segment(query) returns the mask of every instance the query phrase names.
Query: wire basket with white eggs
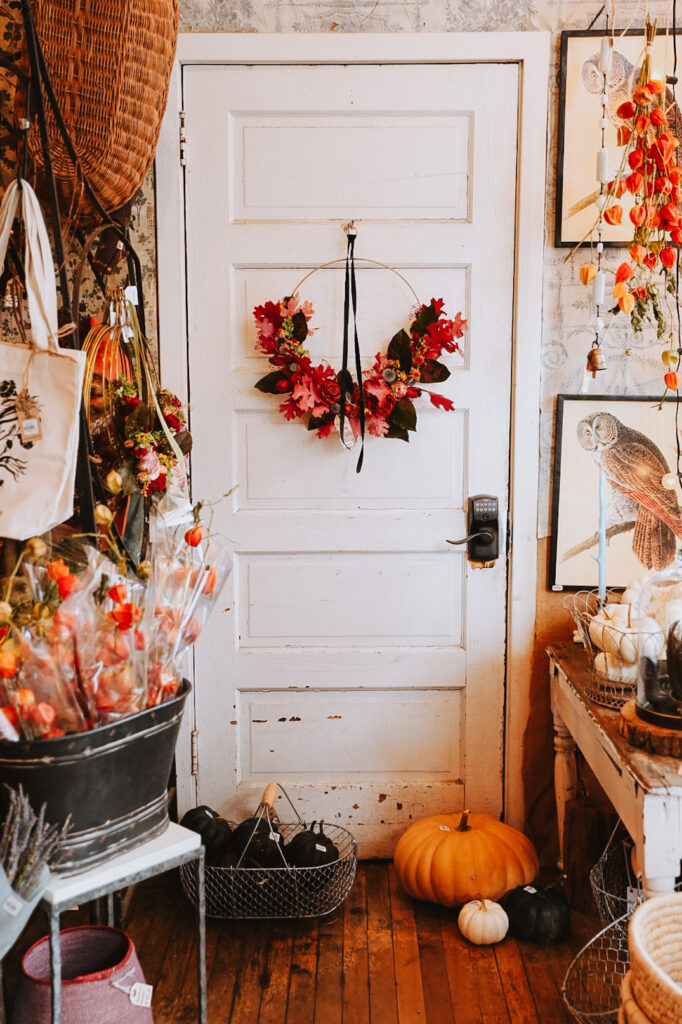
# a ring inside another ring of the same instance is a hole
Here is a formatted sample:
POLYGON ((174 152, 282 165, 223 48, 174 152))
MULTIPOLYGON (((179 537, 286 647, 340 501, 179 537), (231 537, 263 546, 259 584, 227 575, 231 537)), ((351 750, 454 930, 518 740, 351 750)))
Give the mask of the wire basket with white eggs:
POLYGON ((641 615, 634 589, 630 594, 627 589, 623 594, 607 592, 606 600, 602 600, 596 591, 580 591, 567 597, 563 603, 575 622, 579 637, 590 657, 591 665, 591 684, 585 694, 595 702, 616 709, 636 696, 640 658, 646 657, 656 662, 665 656, 665 637, 660 623, 653 615, 641 615))

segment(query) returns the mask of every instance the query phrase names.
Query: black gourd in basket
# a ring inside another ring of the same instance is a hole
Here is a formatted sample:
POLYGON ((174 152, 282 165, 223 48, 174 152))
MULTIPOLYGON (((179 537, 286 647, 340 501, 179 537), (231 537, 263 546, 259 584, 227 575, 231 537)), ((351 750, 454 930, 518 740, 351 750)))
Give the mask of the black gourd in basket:
MULTIPOLYGON (((353 883, 357 864, 357 850, 355 841, 348 831, 337 825, 312 824, 307 828, 285 790, 281 788, 297 820, 292 824, 280 822, 274 810, 278 784, 272 781, 266 788, 255 815, 233 827, 229 849, 213 862, 206 861, 206 914, 211 917, 232 918, 289 918, 318 917, 332 912, 347 896, 353 883)), ((196 905, 197 897, 194 873, 183 865, 180 869, 181 882, 186 895, 196 905)))
POLYGON ((320 821, 317 834, 315 831, 315 821, 313 821, 310 828, 297 833, 285 847, 285 856, 290 865, 296 867, 316 867, 333 862, 338 859, 339 853, 338 849, 323 830, 323 821, 320 821))
POLYGON ((208 864, 219 863, 224 856, 230 851, 232 843, 232 829, 228 823, 209 807, 203 805, 186 812, 181 821, 181 825, 197 833, 201 836, 206 852, 206 860, 208 864))
POLYGON ((231 852, 240 859, 247 854, 250 859, 258 866, 265 868, 282 866, 284 862, 281 851, 281 833, 269 815, 249 817, 234 828, 232 835, 231 852))

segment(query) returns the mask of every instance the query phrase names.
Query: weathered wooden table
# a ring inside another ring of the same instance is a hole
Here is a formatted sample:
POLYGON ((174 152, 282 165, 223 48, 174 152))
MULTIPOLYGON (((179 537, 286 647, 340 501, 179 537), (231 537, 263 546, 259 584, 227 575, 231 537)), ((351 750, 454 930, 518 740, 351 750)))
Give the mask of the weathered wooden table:
POLYGON ((558 817, 560 850, 560 867, 563 867, 563 832, 566 802, 576 796, 576 745, 584 756, 636 844, 643 874, 642 884, 646 892, 651 893, 673 890, 682 855, 682 762, 671 757, 648 754, 629 745, 619 733, 619 712, 600 707, 585 696, 585 687, 589 682, 589 663, 584 648, 574 644, 559 644, 548 647, 555 752, 554 778, 558 817))

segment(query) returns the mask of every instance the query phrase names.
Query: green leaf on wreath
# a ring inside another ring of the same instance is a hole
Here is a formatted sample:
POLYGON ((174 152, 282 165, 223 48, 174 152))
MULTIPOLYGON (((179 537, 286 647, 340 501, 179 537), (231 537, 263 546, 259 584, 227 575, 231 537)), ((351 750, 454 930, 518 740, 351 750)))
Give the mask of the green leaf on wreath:
POLYGON ((334 420, 334 414, 330 413, 327 413, 319 417, 310 416, 308 421, 307 428, 309 430, 318 430, 334 420))
POLYGON ((431 359, 426 359, 421 369, 421 383, 440 383, 446 381, 450 376, 450 370, 443 364, 431 359))
POLYGON ((430 325, 438 322, 438 315, 433 305, 429 304, 419 311, 414 321, 413 328, 420 336, 424 335, 430 325))
POLYGON ((415 407, 413 403, 410 399, 404 398, 396 403, 390 418, 390 424, 406 431, 416 431, 417 415, 415 407))
POLYGON ((403 440, 409 443, 409 438, 408 431, 405 429, 397 426, 389 421, 389 427, 388 431, 384 436, 388 438, 394 438, 403 440))
POLYGON ((190 453, 192 448, 192 437, 190 431, 184 430, 174 435, 174 439, 183 455, 186 455, 190 453))
POLYGON ((286 380, 288 376, 282 371, 273 371, 260 379, 253 387, 264 393, 271 394, 280 394, 282 393, 277 386, 279 382, 286 380))
POLYGON ((153 421, 153 417, 149 407, 145 402, 141 402, 129 412, 125 418, 126 422, 126 428, 129 430, 137 428, 144 431, 152 429, 153 421))
POLYGON ((387 353, 388 358, 399 361, 401 369, 408 374, 412 367, 412 358, 411 341, 404 328, 394 336, 388 346, 387 353))
POLYGON ((293 332, 293 338, 299 342, 303 342, 306 338, 308 334, 307 321, 305 315, 302 311, 299 311, 292 316, 293 332))

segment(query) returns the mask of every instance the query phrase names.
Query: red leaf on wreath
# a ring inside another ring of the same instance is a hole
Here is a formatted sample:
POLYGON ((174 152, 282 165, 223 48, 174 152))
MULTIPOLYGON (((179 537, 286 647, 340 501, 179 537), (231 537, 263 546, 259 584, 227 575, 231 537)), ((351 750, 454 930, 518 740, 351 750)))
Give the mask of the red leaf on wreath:
POLYGON ((431 392, 426 392, 431 400, 432 405, 437 408, 441 408, 447 411, 453 411, 455 407, 451 400, 441 395, 431 392))
POLYGON ((333 420, 321 427, 317 432, 317 436, 320 438, 324 438, 337 431, 335 422, 333 420))
POLYGON ((303 416, 304 412, 299 408, 297 403, 291 397, 285 402, 279 405, 279 409, 285 416, 288 421, 303 416))

